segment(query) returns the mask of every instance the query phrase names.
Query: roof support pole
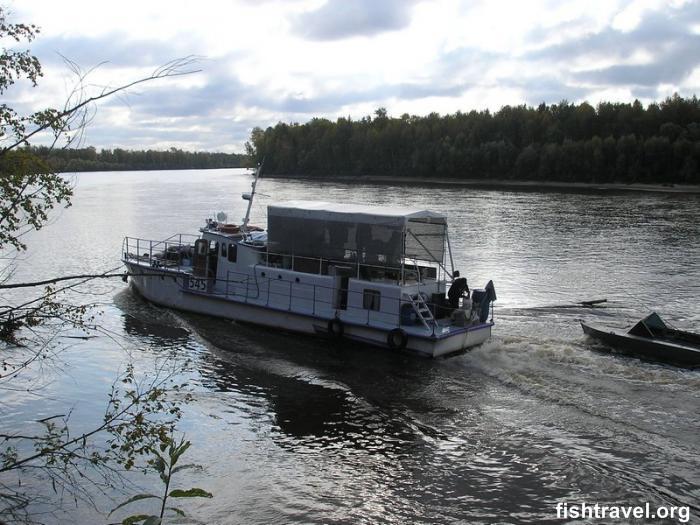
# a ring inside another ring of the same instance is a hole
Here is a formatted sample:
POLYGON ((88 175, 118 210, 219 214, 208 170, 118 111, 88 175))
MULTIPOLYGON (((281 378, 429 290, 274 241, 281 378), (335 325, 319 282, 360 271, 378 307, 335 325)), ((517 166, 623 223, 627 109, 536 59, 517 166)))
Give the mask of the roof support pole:
MULTIPOLYGON (((454 274, 454 264, 450 241, 449 237, 449 233, 447 225, 445 225, 445 237, 449 255, 452 274, 454 274)), ((450 275, 450 278, 452 278, 452 275, 450 275)))
POLYGON ((437 263, 444 270, 451 280, 453 277, 452 273, 447 270, 443 262, 439 261, 411 230, 409 228, 408 232, 425 251, 429 255, 433 258, 433 261, 437 263))

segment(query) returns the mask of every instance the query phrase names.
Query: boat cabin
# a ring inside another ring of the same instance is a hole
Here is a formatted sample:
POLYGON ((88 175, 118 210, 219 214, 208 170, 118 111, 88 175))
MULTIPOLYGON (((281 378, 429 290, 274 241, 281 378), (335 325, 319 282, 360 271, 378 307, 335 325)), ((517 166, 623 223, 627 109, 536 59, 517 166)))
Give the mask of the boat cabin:
POLYGON ((484 290, 475 290, 470 299, 466 280, 446 267, 452 264, 446 217, 439 213, 425 210, 305 201, 294 201, 267 206, 267 231, 247 224, 251 205, 241 225, 222 224, 226 217, 222 212, 217 221, 209 219, 194 240, 180 233, 161 242, 126 237, 123 248, 123 260, 132 273, 139 291, 153 301, 186 310, 308 333, 326 333, 336 337, 348 337, 392 348, 408 348, 433 356, 442 355, 479 344, 489 337, 493 321, 487 321, 489 309, 496 297, 491 281, 484 290))
POLYGON ((267 306, 271 302, 295 310, 361 311, 363 316, 370 310, 374 317, 395 323, 405 294, 414 295, 420 292, 428 302, 436 295, 444 297, 447 274, 445 267, 448 240, 446 216, 431 211, 307 201, 294 201, 268 206, 268 228, 266 233, 260 230, 247 232, 233 231, 212 222, 202 229, 203 235, 194 246, 193 273, 211 280, 207 288, 248 300, 256 300, 265 294, 267 306))

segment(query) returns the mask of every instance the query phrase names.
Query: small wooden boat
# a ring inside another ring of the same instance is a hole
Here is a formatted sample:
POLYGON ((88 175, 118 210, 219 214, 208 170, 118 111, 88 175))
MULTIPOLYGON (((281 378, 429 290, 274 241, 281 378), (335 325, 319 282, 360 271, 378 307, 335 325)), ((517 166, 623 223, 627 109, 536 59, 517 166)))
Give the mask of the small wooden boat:
POLYGON ((652 313, 625 332, 607 327, 598 327, 582 322, 581 323, 584 333, 600 341, 624 354, 628 354, 655 361, 683 366, 696 367, 700 366, 700 334, 683 331, 669 327, 656 313, 652 313))

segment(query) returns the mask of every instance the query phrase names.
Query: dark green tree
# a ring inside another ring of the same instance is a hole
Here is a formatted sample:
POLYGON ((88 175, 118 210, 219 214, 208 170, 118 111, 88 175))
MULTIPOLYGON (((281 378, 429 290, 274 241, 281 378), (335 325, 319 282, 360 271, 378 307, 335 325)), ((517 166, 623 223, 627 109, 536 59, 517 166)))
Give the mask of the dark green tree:
POLYGON ((264 156, 268 172, 287 175, 322 176, 389 175, 406 179, 438 177, 461 179, 525 179, 547 181, 677 183, 697 179, 692 169, 700 163, 695 145, 700 141, 700 105, 696 97, 686 98, 676 95, 645 107, 637 100, 632 103, 601 102, 596 108, 585 102, 574 104, 565 100, 553 105, 540 104, 537 108, 525 106, 505 106, 495 113, 484 110, 442 116, 434 113, 421 117, 404 114, 397 118, 390 117, 385 108, 379 108, 374 115, 357 120, 342 118, 334 122, 316 118, 304 124, 278 124, 265 130, 254 128, 246 152, 259 162, 264 156))

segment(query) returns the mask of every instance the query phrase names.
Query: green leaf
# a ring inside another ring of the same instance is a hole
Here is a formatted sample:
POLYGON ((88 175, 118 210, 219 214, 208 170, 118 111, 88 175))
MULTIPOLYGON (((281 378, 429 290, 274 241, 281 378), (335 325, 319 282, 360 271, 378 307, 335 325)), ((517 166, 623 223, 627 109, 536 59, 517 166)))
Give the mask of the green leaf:
POLYGON ((143 525, 161 525, 161 518, 157 516, 150 516, 144 521, 143 525))
POLYGON ((190 441, 185 441, 175 448, 170 453, 171 460, 173 464, 176 463, 180 456, 190 447, 191 443, 190 441))
POLYGON ((212 498, 213 494, 204 490, 200 488, 191 488, 187 490, 175 489, 169 493, 169 497, 178 498, 204 497, 208 498, 212 498))
POLYGON ((197 464, 186 464, 184 465, 178 466, 173 469, 171 474, 174 474, 182 470, 189 469, 195 469, 202 470, 202 466, 197 464))
POLYGON ((164 473, 166 468, 166 464, 164 460, 161 456, 156 453, 155 452, 155 457, 153 465, 155 469, 158 473, 162 474, 164 473))
POLYGON ((182 517, 186 517, 186 513, 180 509, 179 508, 171 507, 166 507, 166 509, 174 512, 180 516, 182 517))
POLYGON ((155 495, 143 493, 142 494, 138 494, 134 496, 123 502, 116 507, 110 511, 109 515, 110 515, 120 508, 121 508, 133 502, 145 499, 155 498, 160 500, 160 497, 155 495))
POLYGON ((121 521, 122 525, 133 525, 139 522, 143 521, 147 519, 152 516, 146 515, 132 515, 121 521))

